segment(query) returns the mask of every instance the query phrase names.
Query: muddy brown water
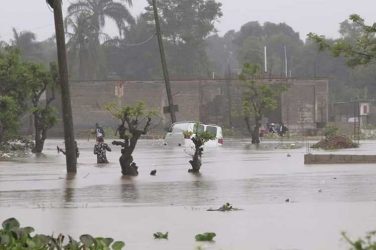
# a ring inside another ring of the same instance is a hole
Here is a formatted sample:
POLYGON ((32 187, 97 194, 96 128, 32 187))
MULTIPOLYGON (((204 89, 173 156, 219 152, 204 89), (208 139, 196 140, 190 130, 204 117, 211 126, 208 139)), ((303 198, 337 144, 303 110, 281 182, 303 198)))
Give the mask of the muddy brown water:
MULTIPOLYGON (((147 249, 195 249, 199 246, 205 249, 349 249, 340 234, 342 230, 356 238, 376 228, 376 168, 375 164, 341 165, 320 165, 304 166, 303 157, 307 150, 304 144, 300 149, 281 149, 281 142, 264 142, 259 149, 251 146, 244 140, 227 141, 224 147, 210 148, 204 151, 202 171, 200 175, 187 174, 190 149, 179 147, 166 147, 158 140, 141 140, 133 156, 139 167, 140 176, 133 178, 125 178, 121 176, 119 163, 120 149, 113 146, 113 151, 107 154, 110 164, 98 165, 93 151, 93 141, 79 141, 80 153, 77 175, 73 178, 67 178, 64 156, 56 152, 56 145, 63 146, 63 140, 48 140, 43 155, 0 162, 0 221, 10 217, 17 217, 22 224, 34 226, 38 232, 49 234, 62 232, 76 237, 81 234, 88 233, 98 236, 110 236, 126 243, 126 249, 142 250, 147 249), (215 231, 217 235, 214 243, 195 243, 194 234, 215 231), (243 210, 231 212, 207 212, 207 208, 216 208, 227 202, 243 210), (157 231, 169 231, 169 241, 154 240, 152 234, 157 231), (157 176, 148 175, 153 168, 157 170, 157 176)), ((362 142, 360 148, 337 151, 336 153, 371 154, 376 151, 376 141, 362 142)))

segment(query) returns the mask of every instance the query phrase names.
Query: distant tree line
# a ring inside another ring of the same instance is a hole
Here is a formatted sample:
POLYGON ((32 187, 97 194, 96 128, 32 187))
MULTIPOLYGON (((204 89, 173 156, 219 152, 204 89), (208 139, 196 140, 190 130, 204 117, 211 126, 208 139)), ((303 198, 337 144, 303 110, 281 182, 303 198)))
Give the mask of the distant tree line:
MULTIPOLYGON (((215 24, 222 15, 221 4, 214 0, 192 0, 188 1, 168 0, 158 2, 159 12, 167 56, 169 70, 172 79, 192 79, 217 77, 225 78, 230 72, 235 79, 245 63, 257 64, 264 69, 264 45, 267 49, 267 72, 264 76, 285 77, 287 72, 288 77, 311 78, 329 77, 331 81, 331 101, 347 100, 353 98, 374 98, 376 70, 373 63, 359 63, 356 68, 347 67, 344 53, 338 53, 338 57, 333 58, 330 51, 319 51, 319 44, 309 39, 304 40, 291 27, 284 23, 276 24, 269 22, 263 24, 253 21, 244 24, 239 31, 232 30, 221 36, 216 33, 215 24)), ((68 50, 70 77, 75 80, 97 80, 114 79, 145 80, 158 79, 162 77, 151 2, 137 18, 133 17, 128 10, 132 7, 132 0, 91 0, 87 1, 77 0, 71 3, 65 20, 68 50), (113 20, 118 27, 118 35, 111 37, 103 31, 109 19, 113 20)), ((23 59, 48 65, 50 61, 55 61, 55 41, 53 37, 41 42, 36 41, 35 34, 30 31, 19 32, 14 29, 14 37, 9 44, 19 49, 23 59)), ((369 28, 367 35, 363 32, 365 27, 364 20, 355 15, 340 24, 340 38, 328 42, 340 44, 344 41, 354 44, 359 39, 372 41, 369 28)), ((354 65, 356 60, 368 60, 366 55, 349 63, 354 65)), ((0 44, 6 44, 3 40, 0 44)))

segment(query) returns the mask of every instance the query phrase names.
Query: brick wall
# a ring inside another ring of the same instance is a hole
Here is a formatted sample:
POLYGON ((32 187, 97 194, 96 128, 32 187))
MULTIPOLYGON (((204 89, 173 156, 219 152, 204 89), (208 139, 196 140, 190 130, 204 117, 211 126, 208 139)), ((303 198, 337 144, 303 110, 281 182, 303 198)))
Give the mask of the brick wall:
MULTIPOLYGON (((144 101, 147 106, 159 111, 161 117, 159 126, 160 130, 169 123, 169 115, 163 114, 163 107, 168 105, 164 81, 98 81, 96 82, 71 82, 71 95, 74 126, 77 134, 94 127, 95 123, 99 122, 102 126, 116 128, 118 121, 114 120, 103 107, 108 103, 113 102, 121 104, 133 104, 139 101, 144 101), (115 95, 121 85, 123 86, 123 95, 119 97, 115 95)), ((231 81, 230 87, 226 88, 226 80, 194 80, 190 81, 172 81, 171 84, 174 103, 179 105, 179 111, 176 115, 178 121, 201 121, 207 123, 216 123, 224 127, 228 126, 229 119, 228 98, 227 88, 229 89, 232 101, 232 116, 234 121, 239 120, 234 126, 243 126, 242 121, 239 117, 241 111, 242 83, 236 80, 231 81)), ((318 122, 327 122, 328 116, 328 80, 321 80, 275 79, 268 80, 264 83, 275 84, 286 84, 290 87, 282 94, 279 108, 275 112, 268 115, 269 122, 278 122, 283 121, 291 130, 308 129, 315 129, 318 122)), ((63 135, 61 121, 50 133, 54 135, 63 135)), ((60 98, 56 99, 55 106, 60 107, 60 98)))

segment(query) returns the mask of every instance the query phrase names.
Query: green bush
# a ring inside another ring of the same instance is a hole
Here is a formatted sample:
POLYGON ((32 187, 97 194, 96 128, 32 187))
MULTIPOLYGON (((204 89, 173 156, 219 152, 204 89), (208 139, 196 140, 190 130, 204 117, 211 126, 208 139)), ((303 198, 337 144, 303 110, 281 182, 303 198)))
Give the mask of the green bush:
POLYGON ((213 238, 217 235, 213 232, 208 232, 201 234, 197 234, 195 237, 196 241, 213 241, 213 238))
POLYGON ((80 250, 84 249, 89 250, 120 250, 126 245, 121 241, 114 242, 113 238, 94 237, 87 234, 79 236, 79 241, 74 240, 71 236, 68 236, 68 242, 64 243, 65 236, 61 234, 56 237, 39 234, 35 234, 33 237, 34 228, 30 227, 20 227, 20 223, 14 218, 6 219, 2 224, 2 229, 0 229, 0 250, 59 250, 63 249, 68 250, 80 250))
POLYGON ((350 244, 351 246, 350 250, 376 250, 376 244, 375 239, 376 231, 372 231, 367 233, 364 239, 361 239, 361 238, 355 241, 351 240, 346 234, 347 233, 342 232, 342 235, 346 241, 346 242, 350 244))
POLYGON ((160 232, 157 232, 153 234, 155 240, 156 239, 168 239, 168 232, 164 233, 160 232))
POLYGON ((329 138, 337 135, 339 130, 339 128, 333 125, 329 125, 325 127, 324 132, 324 136, 327 138, 329 138))

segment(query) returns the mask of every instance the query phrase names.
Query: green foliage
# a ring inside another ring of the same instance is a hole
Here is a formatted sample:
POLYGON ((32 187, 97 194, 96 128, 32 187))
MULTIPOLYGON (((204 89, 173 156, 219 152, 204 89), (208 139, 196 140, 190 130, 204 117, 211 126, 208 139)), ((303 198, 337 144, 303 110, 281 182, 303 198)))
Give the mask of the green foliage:
POLYGON ((215 135, 212 134, 206 131, 202 132, 200 132, 194 136, 197 138, 198 138, 205 143, 206 142, 210 140, 215 139, 215 135))
MULTIPOLYGON (((166 0, 162 1, 158 1, 158 6, 161 24, 164 35, 168 38, 172 39, 178 43, 191 43, 197 41, 201 41, 212 32, 215 30, 214 23, 219 18, 222 16, 221 8, 222 4, 213 0, 190 0, 186 1, 172 0, 166 0)), ((152 1, 149 0, 149 6, 146 7, 147 15, 150 21, 154 21, 152 5, 152 1)))
POLYGON ((95 76, 97 68, 97 63, 96 61, 99 53, 99 49, 97 41, 98 32, 98 28, 94 26, 90 19, 90 17, 87 13, 83 12, 72 16, 68 16, 65 20, 65 27, 68 39, 67 44, 68 52, 68 56, 70 63, 70 73, 77 77, 81 80, 91 79, 95 76))
MULTIPOLYGON (((136 19, 136 24, 126 29, 124 39, 115 39, 107 41, 104 45, 106 54, 106 60, 109 68, 123 79, 136 80, 155 79, 160 78, 161 68, 161 64, 158 45, 155 41, 155 27, 154 22, 148 22, 142 14, 136 19), (138 46, 132 46, 131 49, 125 49, 130 44, 141 44, 138 46)), ((169 70, 175 66, 169 63, 169 70)), ((168 54, 167 42, 165 40, 166 51, 168 54)))
POLYGON ((27 103, 28 91, 28 87, 27 83, 24 78, 26 74, 25 66, 21 59, 19 51, 15 49, 8 48, 3 51, 0 51, 0 96, 9 96, 13 98, 17 103, 20 108, 17 110, 19 111, 18 116, 26 109, 27 103))
POLYGON ((355 241, 351 240, 344 231, 343 233, 342 231, 342 236, 351 247, 350 250, 376 250, 376 243, 375 239, 376 231, 371 231, 373 232, 368 232, 364 238, 365 239, 361 239, 361 238, 355 241))
POLYGON ((18 113, 19 115, 19 107, 13 97, 9 96, 1 96, 0 94, 0 143, 9 139, 13 137, 17 134, 17 129, 19 125, 18 118, 19 118, 18 113))
POLYGON ((239 77, 244 84, 243 105, 243 114, 246 116, 255 115, 255 117, 259 117, 261 119, 265 112, 270 111, 276 109, 278 104, 277 99, 280 95, 287 88, 283 85, 273 85, 256 82, 256 78, 260 70, 259 65, 250 64, 246 63, 243 67, 242 72, 239 77))
POLYGON ((25 71, 24 80, 27 84, 31 101, 32 106, 31 111, 34 117, 35 141, 36 145, 32 152, 38 153, 42 152, 45 139, 47 138, 47 130, 53 127, 57 122, 57 113, 55 109, 50 106, 51 102, 55 99, 54 92, 56 83, 58 76, 56 64, 50 64, 50 70, 47 70, 44 65, 28 62, 24 63, 25 71), (41 100, 43 95, 47 96, 45 100, 41 100), (50 92, 48 97, 47 92, 50 92))
POLYGON ((19 222, 14 218, 9 218, 2 223, 2 229, 0 229, 0 250, 58 250, 62 249, 71 250, 79 250, 83 249, 92 250, 120 250, 126 245, 121 241, 114 242, 113 238, 94 237, 87 234, 80 236, 79 241, 74 240, 71 236, 68 236, 69 240, 66 244, 64 240, 65 236, 61 234, 56 237, 39 234, 32 235, 34 232, 34 228, 30 227, 21 227, 19 222))
POLYGON ((133 25, 135 21, 126 5, 132 6, 132 1, 128 0, 124 2, 125 3, 112 0, 101 0, 91 1, 77 0, 68 5, 68 16, 65 22, 68 33, 69 40, 68 43, 68 53, 72 62, 76 66, 75 70, 80 79, 94 79, 104 75, 106 70, 106 63, 104 59, 102 46, 100 44, 101 41, 111 39, 108 35, 103 32, 103 30, 106 24, 106 20, 110 19, 115 22, 119 31, 119 36, 122 37, 124 30, 126 30, 127 24, 133 25))
POLYGON ((335 136, 338 134, 339 128, 333 125, 329 125, 325 127, 324 132, 324 136, 327 138, 335 136))
POLYGON ((195 237, 196 241, 213 241, 213 238, 217 235, 213 232, 208 232, 201 234, 197 234, 195 237))
POLYGON ((183 131, 183 135, 185 139, 187 139, 191 138, 191 137, 193 134, 193 132, 191 131, 183 131))
POLYGON ((299 60, 300 56, 299 54, 305 44, 299 39, 299 33, 295 32, 291 27, 284 23, 276 24, 269 22, 267 22, 262 25, 254 21, 253 22, 249 22, 243 25, 239 31, 232 35, 233 37, 233 45, 231 49, 231 53, 235 53, 240 64, 251 63, 256 64, 263 67, 264 63, 264 46, 267 46, 268 62, 268 74, 276 76, 283 74, 285 74, 284 61, 281 57, 281 54, 286 46, 287 58, 289 69, 293 69, 294 73, 299 73, 292 67, 295 67, 295 61, 299 60))
POLYGON ((14 27, 13 30, 13 36, 12 45, 18 49, 22 55, 24 59, 29 60, 33 58, 33 54, 35 54, 38 52, 38 48, 36 40, 36 35, 32 32, 28 31, 24 31, 18 32, 14 27))
POLYGON ((50 128, 56 123, 57 119, 56 112, 53 108, 49 107, 49 104, 53 99, 46 100, 41 106, 40 100, 41 96, 45 93, 48 88, 54 87, 57 77, 56 65, 51 65, 51 71, 46 70, 43 65, 30 62, 26 62, 22 60, 19 51, 16 49, 8 48, 0 52, 0 100, 1 104, 0 125, 0 130, 2 130, 3 138, 9 138, 16 135, 19 119, 26 111, 30 111, 34 114, 34 118, 38 120, 38 129, 42 130, 50 128), (28 107, 29 103, 32 103, 32 109, 28 107))
POLYGON ((352 23, 352 28, 348 22, 342 25, 341 34, 342 32, 343 37, 334 41, 328 40, 323 36, 312 33, 309 33, 308 36, 311 40, 318 44, 320 50, 330 50, 335 57, 342 55, 347 59, 347 64, 352 67, 360 65, 364 65, 373 62, 376 58, 376 52, 375 48, 376 44, 376 23, 370 25, 366 25, 363 18, 356 14, 354 14, 349 17, 349 19, 352 23), (351 30, 351 33, 347 32, 346 34, 344 27, 346 25, 347 27, 347 31, 351 30), (346 37, 346 35, 350 35, 350 37, 346 37))
MULTIPOLYGON (((68 8, 68 12, 69 16, 84 14, 86 14, 88 19, 93 23, 91 24, 98 29, 98 37, 100 29, 104 28, 105 24, 106 18, 112 19, 116 24, 119 30, 120 35, 127 24, 134 24, 134 19, 125 4, 121 3, 112 0, 108 0, 86 1, 78 0, 75 2, 71 3, 68 8)), ((128 5, 132 5, 132 0, 127 0, 128 5)))
POLYGON ((158 112, 156 111, 151 110, 147 110, 146 106, 144 102, 139 102, 132 106, 124 106, 120 107, 115 103, 110 103, 105 105, 105 109, 112 114, 112 116, 124 122, 126 118, 131 119, 137 120, 140 118, 157 116, 158 112))
POLYGON ((34 108, 32 109, 32 113, 36 115, 38 117, 40 124, 40 125, 43 129, 47 129, 51 128, 57 123, 58 119, 57 110, 53 107, 47 106, 49 107, 40 107, 34 108))
POLYGON ((260 69, 258 65, 246 63, 243 67, 242 71, 239 78, 244 84, 243 99, 242 106, 244 119, 246 123, 247 128, 250 133, 252 137, 252 144, 256 144, 260 143, 259 134, 259 129, 261 126, 261 121, 265 113, 269 111, 272 111, 277 108, 278 103, 277 99, 281 94, 281 93, 287 89, 286 86, 279 84, 266 84, 256 80, 257 79, 260 69), (254 127, 255 128, 251 129, 250 119, 253 115, 254 127))
MULTIPOLYGON (((176 75, 180 77, 187 77, 208 75, 209 67, 209 61, 205 49, 205 38, 211 33, 215 32, 215 22, 222 16, 221 3, 214 0, 188 0, 184 1, 178 0, 164 0, 162 1, 157 1, 157 5, 159 12, 161 27, 163 34, 166 39, 166 47, 167 55, 170 67, 170 71, 171 75, 176 75)), ((151 23, 155 22, 152 5, 152 1, 148 0, 149 4, 146 8, 145 19, 151 23)))
POLYGON ((195 140, 200 142, 200 146, 204 145, 207 141, 211 140, 216 138, 216 135, 214 135, 209 132, 200 130, 200 123, 196 123, 194 126, 193 131, 183 131, 183 134, 185 138, 191 138, 192 134, 194 136, 195 140))
POLYGON ((164 233, 160 232, 157 232, 153 234, 155 240, 156 239, 168 239, 168 232, 164 233))

